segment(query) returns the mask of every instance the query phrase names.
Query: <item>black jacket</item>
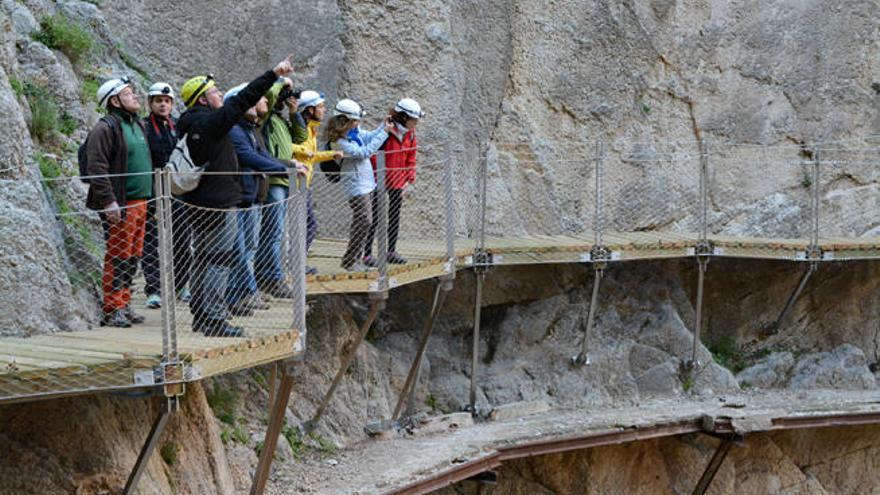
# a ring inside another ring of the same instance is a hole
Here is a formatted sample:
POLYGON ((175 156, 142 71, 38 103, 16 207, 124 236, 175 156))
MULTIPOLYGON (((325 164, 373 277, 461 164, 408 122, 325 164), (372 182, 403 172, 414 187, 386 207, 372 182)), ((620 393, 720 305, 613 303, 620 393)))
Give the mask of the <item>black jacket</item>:
POLYGON ((151 114, 143 120, 143 123, 150 148, 152 163, 154 169, 164 168, 167 163, 169 158, 177 143, 176 120, 172 117, 169 122, 162 118, 151 114))
MULTIPOLYGON (((277 78, 273 71, 269 71, 252 81, 240 92, 226 101, 223 107, 215 110, 198 104, 184 113, 179 119, 178 128, 180 135, 187 134, 187 145, 192 159, 198 165, 207 164, 206 172, 239 172, 239 167, 232 141, 228 134, 231 128, 241 120, 246 111, 257 103, 262 96, 269 90, 277 78)), ((240 202, 242 195, 242 180, 240 175, 219 175, 205 174, 201 178, 197 188, 185 196, 186 201, 194 205, 213 208, 233 208, 240 202)))

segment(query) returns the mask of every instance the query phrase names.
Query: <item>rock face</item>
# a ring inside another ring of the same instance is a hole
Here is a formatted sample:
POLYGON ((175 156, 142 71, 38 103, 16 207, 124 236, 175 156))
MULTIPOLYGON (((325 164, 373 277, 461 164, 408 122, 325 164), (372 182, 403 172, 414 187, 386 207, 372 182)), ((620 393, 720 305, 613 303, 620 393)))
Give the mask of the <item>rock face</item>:
MULTIPOLYGON (((718 440, 695 436, 683 436, 517 460, 503 465, 498 471, 498 484, 479 486, 475 483, 465 482, 433 493, 440 495, 468 495, 480 493, 493 495, 634 493, 667 494, 691 493, 718 445, 718 440)), ((710 486, 710 492, 716 494, 752 493, 757 494, 794 494, 869 493, 878 485, 876 456, 879 429, 873 426, 809 430, 752 435, 732 448, 710 486)))
POLYGON ((774 353, 761 361, 739 373, 736 378, 742 384, 764 388, 786 388, 800 389, 823 388, 860 390, 877 388, 876 380, 868 366, 864 353, 858 348, 849 344, 845 344, 831 351, 803 355, 796 362, 790 352, 782 352, 774 353))

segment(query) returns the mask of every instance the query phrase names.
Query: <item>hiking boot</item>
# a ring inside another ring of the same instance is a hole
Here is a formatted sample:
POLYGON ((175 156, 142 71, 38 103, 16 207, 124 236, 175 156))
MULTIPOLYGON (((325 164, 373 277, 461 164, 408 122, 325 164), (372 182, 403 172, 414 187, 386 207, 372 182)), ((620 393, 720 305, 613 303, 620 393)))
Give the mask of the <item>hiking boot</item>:
POLYGON ((146 306, 149 309, 157 309, 161 308, 161 298, 159 294, 151 294, 147 297, 146 306))
POLYGON ((305 271, 306 275, 315 275, 318 273, 318 269, 315 267, 310 266, 306 266, 306 270, 305 271))
POLYGON ((292 299, 295 295, 290 287, 285 283, 281 280, 273 280, 267 284, 267 291, 273 298, 288 299, 292 299))
POLYGON ((387 255, 387 262, 393 264, 406 264, 408 260, 402 256, 395 251, 390 251, 387 255))
POLYGON ((192 296, 190 291, 188 288, 184 288, 179 291, 177 296, 179 301, 186 303, 190 303, 192 296))
POLYGON ((234 316, 249 317, 254 315, 254 311, 251 307, 247 299, 248 298, 242 298, 236 302, 229 305, 229 309, 230 313, 234 316))
POLYGON ((234 326, 229 324, 225 321, 219 322, 211 322, 197 329, 201 333, 208 337, 240 337, 244 336, 244 330, 240 327, 234 326))
POLYGON ((365 255, 362 260, 364 265, 368 266, 369 267, 377 267, 378 265, 378 261, 371 256, 373 255, 365 255))
POLYGON ((101 326, 105 326, 121 328, 130 328, 132 325, 124 310, 118 309, 109 313, 105 313, 102 317, 101 322, 101 326))
POLYGON ((260 294, 261 293, 257 292, 252 294, 247 295, 244 299, 247 303, 250 308, 254 310, 266 310, 270 309, 270 304, 261 298, 260 294))
POLYGON ((145 317, 134 312, 130 306, 129 306, 124 309, 125 314, 129 321, 133 324, 139 324, 144 323, 145 317))

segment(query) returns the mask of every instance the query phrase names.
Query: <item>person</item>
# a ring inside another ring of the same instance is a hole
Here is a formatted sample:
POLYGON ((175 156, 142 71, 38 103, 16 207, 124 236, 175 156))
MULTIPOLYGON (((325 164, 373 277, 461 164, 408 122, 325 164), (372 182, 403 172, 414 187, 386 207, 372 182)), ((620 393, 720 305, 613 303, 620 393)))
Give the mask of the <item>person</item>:
POLYGON ((191 276, 192 296, 190 311, 193 315, 193 330, 215 337, 238 337, 244 335, 243 329, 226 322, 230 315, 225 298, 229 272, 236 258, 237 218, 232 210, 240 203, 243 187, 237 158, 229 131, 237 124, 248 109, 253 107, 279 76, 293 72, 289 57, 251 82, 236 95, 224 103, 222 94, 211 75, 190 78, 181 89, 181 96, 187 109, 179 120, 178 130, 186 139, 191 158, 195 163, 206 167, 197 187, 184 197, 190 208, 190 224, 192 231, 194 254, 194 264, 191 276))
MULTIPOLYGON (((148 89, 148 103, 150 113, 143 122, 150 148, 153 171, 164 168, 177 142, 176 119, 171 115, 174 101, 174 91, 168 83, 157 82, 148 89)), ((179 299, 184 302, 189 302, 190 296, 187 287, 191 257, 190 252, 190 235, 186 207, 178 201, 174 201, 172 205, 174 285, 177 289, 179 299)), ((151 203, 148 209, 143 257, 141 261, 145 280, 146 308, 157 309, 161 307, 159 253, 158 248, 158 230, 155 215, 155 205, 151 203)))
MULTIPOLYGON (((312 90, 308 90, 301 93, 297 110, 302 121, 306 123, 306 130, 305 139, 299 143, 293 145, 294 157, 305 165, 307 169, 306 183, 307 191, 306 201, 307 211, 307 228, 306 251, 308 252, 317 234, 317 224, 312 201, 311 185, 315 164, 327 161, 341 159, 343 155, 341 151, 327 150, 318 150, 317 140, 318 136, 318 130, 324 118, 326 110, 325 98, 323 94, 312 90)), ((305 273, 310 274, 317 274, 317 268, 308 266, 305 273)))
MULTIPOLYGON (((229 132, 241 170, 247 173, 242 176, 243 192, 238 207, 238 215, 237 258, 226 293, 227 302, 233 315, 249 316, 257 309, 269 309, 269 305, 260 298, 251 262, 257 249, 261 211, 253 206, 264 200, 268 185, 265 176, 254 172, 286 174, 288 169, 286 165, 272 158, 265 149, 257 124, 261 115, 268 113, 267 99, 264 95, 258 101, 255 106, 247 110, 242 119, 229 132)), ((226 102, 244 88, 244 84, 230 90, 224 98, 226 102)))
MULTIPOLYGON (((284 281, 281 259, 281 247, 287 201, 290 184, 288 177, 274 176, 269 178, 269 187, 266 201, 267 205, 263 210, 259 244, 257 249, 254 266, 257 285, 262 292, 272 297, 289 298, 293 296, 292 290, 284 281)), ((276 82, 267 94, 267 107, 273 109, 260 117, 267 150, 271 156, 293 168, 302 167, 293 158, 293 144, 298 139, 304 140, 305 127, 298 122, 296 110, 299 92, 293 90, 293 82, 286 77, 276 82), (284 119, 283 112, 286 106, 289 110, 290 120, 284 119)))
MULTIPOLYGON (((404 191, 408 185, 414 184, 416 176, 416 158, 417 144, 415 129, 424 114, 418 102, 409 98, 403 98, 397 102, 391 111, 392 126, 388 131, 389 137, 381 148, 385 153, 385 189, 388 199, 388 250, 386 259, 388 263, 399 264, 406 264, 407 260, 397 252, 396 248, 399 230, 400 213, 404 191)), ((371 253, 377 222, 375 216, 369 231, 365 249, 364 263, 369 266, 375 266, 376 262, 371 253)), ((378 209, 378 192, 373 195, 372 207, 374 212, 378 209)), ((371 160, 374 170, 377 164, 375 155, 371 160)))
POLYGON ((86 160, 86 174, 90 176, 86 207, 99 211, 106 247, 102 277, 102 325, 125 328, 144 321, 144 317, 135 313, 131 307, 131 287, 143 249, 147 203, 152 195, 152 165, 149 146, 142 123, 137 117, 140 102, 128 78, 108 80, 98 88, 96 95, 100 105, 106 109, 109 118, 102 118, 90 132, 85 146, 86 160))
POLYGON ((348 197, 348 204, 352 211, 352 217, 349 242, 341 263, 342 268, 349 271, 365 271, 369 268, 360 261, 365 248, 366 239, 372 221, 371 206, 371 195, 377 185, 370 161, 371 155, 377 151, 387 138, 386 127, 391 125, 389 116, 372 131, 364 132, 358 126, 365 114, 360 105, 353 100, 343 99, 336 104, 334 111, 325 131, 325 140, 330 143, 331 149, 343 152, 344 156, 340 165, 341 184, 348 197))

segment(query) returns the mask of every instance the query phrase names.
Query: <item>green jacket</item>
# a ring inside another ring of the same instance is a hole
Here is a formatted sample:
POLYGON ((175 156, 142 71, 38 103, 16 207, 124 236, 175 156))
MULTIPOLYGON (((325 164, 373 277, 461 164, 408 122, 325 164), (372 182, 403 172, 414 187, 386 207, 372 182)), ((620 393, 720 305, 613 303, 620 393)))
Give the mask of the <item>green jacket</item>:
MULTIPOLYGON (((305 141, 308 137, 308 131, 300 123, 297 115, 293 115, 292 122, 285 120, 274 108, 280 92, 283 87, 283 83, 277 81, 266 94, 270 111, 263 118, 261 124, 264 130, 268 151, 274 157, 287 162, 293 160, 293 144, 305 141)), ((280 185, 289 188, 289 179, 285 177, 272 177, 269 181, 270 185, 280 185)))

